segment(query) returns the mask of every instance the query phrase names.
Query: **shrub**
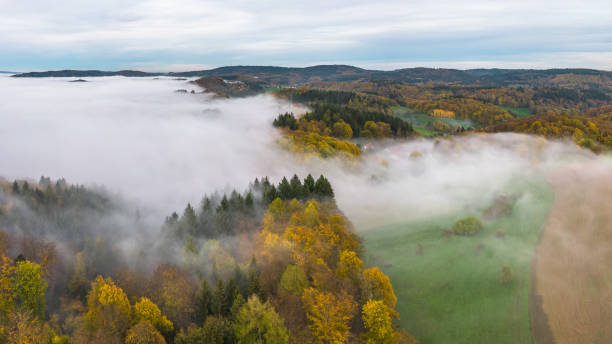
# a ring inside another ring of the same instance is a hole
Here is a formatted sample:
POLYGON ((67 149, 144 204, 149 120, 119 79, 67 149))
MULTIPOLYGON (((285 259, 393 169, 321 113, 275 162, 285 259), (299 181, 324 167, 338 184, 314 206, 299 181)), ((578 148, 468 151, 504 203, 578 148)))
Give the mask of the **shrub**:
POLYGON ((505 285, 506 285, 510 284, 513 280, 514 279, 513 272, 510 266, 508 265, 504 265, 501 270, 500 278, 500 282, 505 285))
POLYGON ((455 234, 458 235, 471 236, 477 234, 481 230, 483 226, 481 221, 474 217, 470 216, 463 219, 460 219, 455 222, 452 229, 455 234))

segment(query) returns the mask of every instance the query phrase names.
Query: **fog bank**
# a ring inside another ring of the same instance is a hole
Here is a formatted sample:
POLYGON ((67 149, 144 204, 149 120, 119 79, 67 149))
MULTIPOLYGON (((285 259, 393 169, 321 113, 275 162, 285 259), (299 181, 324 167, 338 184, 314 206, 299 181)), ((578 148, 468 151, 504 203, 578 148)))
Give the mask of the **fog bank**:
POLYGON ((285 111, 301 112, 301 108, 267 96, 238 99, 215 99, 205 94, 174 93, 176 89, 201 90, 185 81, 147 78, 89 78, 87 82, 67 82, 71 79, 33 79, 0 77, 0 136, 3 140, 0 150, 0 176, 10 179, 49 176, 53 179, 64 177, 69 182, 102 185, 143 207, 151 209, 160 221, 172 211, 182 209, 187 202, 197 203, 205 193, 231 188, 244 189, 255 177, 270 176, 273 181, 285 176, 323 173, 331 180, 339 206, 360 230, 381 224, 420 218, 463 208, 501 191, 502 187, 516 178, 542 176, 563 164, 603 158, 578 149, 572 144, 513 134, 475 135, 438 141, 422 139, 381 144, 365 153, 361 165, 349 168, 338 161, 300 160, 279 149, 276 142, 280 134, 271 125, 273 118, 285 111))

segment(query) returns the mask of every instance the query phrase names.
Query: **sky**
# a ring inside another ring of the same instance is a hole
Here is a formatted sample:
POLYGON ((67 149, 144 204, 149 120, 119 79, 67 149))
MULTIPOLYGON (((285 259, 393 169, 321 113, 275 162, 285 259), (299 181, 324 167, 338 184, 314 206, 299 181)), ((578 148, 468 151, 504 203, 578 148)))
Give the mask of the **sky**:
POLYGON ((274 0, 270 1, 120 0, 83 1, 79 0, 31 1, 0 0, 0 70, 21 71, 59 69, 136 69, 148 71, 179 71, 205 69, 229 65, 260 65, 305 66, 319 64, 349 64, 366 68, 388 70, 418 66, 466 69, 471 68, 536 68, 579 67, 612 70, 612 7, 609 0, 558 1, 412 0, 388 1, 308 1, 274 0))

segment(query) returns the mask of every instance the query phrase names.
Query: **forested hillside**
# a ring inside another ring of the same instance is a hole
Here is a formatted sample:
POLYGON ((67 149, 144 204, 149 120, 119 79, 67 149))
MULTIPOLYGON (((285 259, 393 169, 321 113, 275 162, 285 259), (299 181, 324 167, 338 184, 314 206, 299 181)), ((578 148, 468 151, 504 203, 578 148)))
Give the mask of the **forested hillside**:
POLYGON ((0 343, 329 343, 352 342, 383 343, 417 343, 414 338, 396 327, 395 295, 388 278, 377 268, 364 266, 362 245, 350 222, 337 208, 332 187, 324 175, 315 179, 308 175, 304 180, 294 176, 275 185, 266 178, 255 180, 246 191, 205 196, 197 207, 188 204, 181 216, 172 213, 160 227, 161 239, 149 242, 139 214, 103 191, 43 178, 37 183, 30 181, 3 181, 0 197, 0 343), (134 247, 125 247, 125 240, 134 241, 134 247))
MULTIPOLYGON (((308 103, 326 102, 330 105, 342 100, 347 104, 358 103, 363 108, 378 108, 391 115, 410 123, 418 133, 424 136, 463 134, 466 130, 492 132, 519 132, 540 135, 550 138, 569 138, 581 146, 596 152, 610 148, 607 130, 612 104, 612 94, 607 85, 579 85, 567 76, 564 85, 535 81, 525 86, 507 85, 500 86, 468 85, 454 85, 447 83, 437 83, 417 85, 391 80, 340 82, 317 82, 295 89, 279 92, 283 97, 308 103)), ((525 72, 520 80, 530 80, 527 76, 555 78, 559 80, 558 70, 553 72, 525 72)), ((595 75, 591 70, 575 74, 583 77, 595 75)), ((486 75, 495 76, 506 75, 501 72, 486 75)))

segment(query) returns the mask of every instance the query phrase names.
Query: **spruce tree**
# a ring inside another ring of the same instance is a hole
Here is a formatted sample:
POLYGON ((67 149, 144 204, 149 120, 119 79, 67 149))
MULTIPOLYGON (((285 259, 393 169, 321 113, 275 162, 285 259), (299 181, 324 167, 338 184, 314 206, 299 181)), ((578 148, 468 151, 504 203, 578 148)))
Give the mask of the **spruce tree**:
POLYGON ((315 192, 315 181, 311 174, 307 174, 309 175, 304 179, 303 189, 306 197, 310 196, 311 194, 315 192))
POLYGON ((16 180, 13 182, 12 189, 12 193, 15 194, 19 194, 20 192, 19 186, 16 180))
POLYGON ((293 192, 291 186, 285 176, 282 180, 281 182, 278 186, 278 195, 281 199, 286 200, 290 199, 294 197, 293 192))
POLYGON ((225 317, 229 317, 231 312, 231 308, 236 297, 240 292, 233 278, 230 278, 225 289, 223 297, 222 315, 225 317))
POLYGON ((213 300, 213 294, 208 282, 204 279, 201 284, 200 290, 198 291, 197 300, 196 320, 199 325, 202 325, 207 317, 212 314, 213 300))
POLYGON ((322 174, 318 179, 315 184, 315 193, 316 193, 318 197, 325 198, 327 197, 332 198, 334 197, 334 193, 330 183, 329 182, 322 174))
POLYGON ((195 212, 193 208, 189 202, 184 211, 183 215, 181 219, 181 225, 183 234, 187 233, 192 235, 195 234, 197 227, 197 220, 195 212))
POLYGON ((221 315, 223 311, 223 309, 225 298, 225 289, 223 281, 219 278, 217 281, 217 284, 216 289, 213 295, 212 309, 212 313, 215 315, 221 315))
POLYGON ((246 294, 247 298, 254 294, 258 296, 262 300, 264 300, 264 295, 261 288, 259 274, 255 258, 253 257, 249 266, 248 277, 248 285, 246 294))
POLYGON ((290 182, 290 184, 292 191, 292 196, 296 198, 300 199, 304 196, 303 187, 300 179, 295 173, 290 182))
POLYGON ((248 211, 252 210, 254 206, 254 201, 253 196, 251 191, 249 191, 246 195, 244 201, 245 206, 248 211))
POLYGON ((264 197, 267 206, 269 204, 276 199, 279 195, 277 190, 275 186, 274 185, 270 185, 266 190, 265 188, 264 197))

